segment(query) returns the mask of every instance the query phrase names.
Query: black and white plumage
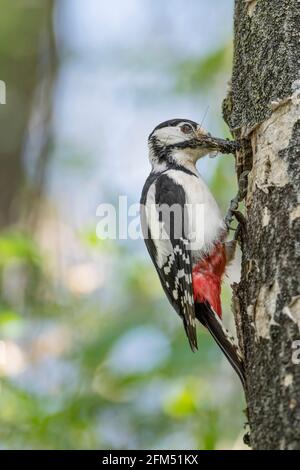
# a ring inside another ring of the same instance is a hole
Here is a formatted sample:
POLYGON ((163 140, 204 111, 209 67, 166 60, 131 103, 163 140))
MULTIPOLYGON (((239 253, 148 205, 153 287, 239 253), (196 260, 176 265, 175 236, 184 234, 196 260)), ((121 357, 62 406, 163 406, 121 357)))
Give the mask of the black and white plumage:
POLYGON ((157 126, 149 136, 149 154, 152 170, 144 185, 141 198, 141 219, 144 238, 148 251, 157 271, 163 288, 170 302, 182 320, 192 350, 197 350, 196 318, 209 330, 237 372, 244 384, 244 372, 242 359, 237 348, 224 328, 220 319, 221 314, 218 310, 218 302, 214 300, 217 295, 223 272, 218 273, 222 266, 225 255, 224 241, 226 233, 226 227, 220 213, 216 202, 195 166, 197 160, 208 153, 215 151, 226 153, 234 151, 234 142, 213 138, 196 123, 185 119, 173 119, 157 126))
MULTIPOLYGON (((182 319, 192 350, 197 349, 197 343, 195 319, 195 310, 193 296, 191 266, 192 262, 188 239, 182 233, 180 237, 176 238, 173 237, 171 231, 167 228, 163 217, 164 214, 162 210, 159 214, 157 211, 157 220, 153 220, 148 224, 144 218, 142 226, 148 226, 148 232, 145 238, 145 242, 153 262, 156 268, 166 295, 173 306, 182 319), (163 227, 158 230, 166 229, 168 237, 163 240, 152 237, 151 226, 153 231, 155 224, 163 227)), ((147 192, 147 182, 145 186, 141 201, 147 211, 151 203, 161 207, 164 204, 171 206, 175 203, 180 205, 183 212, 186 201, 185 196, 184 189, 165 173, 162 173, 154 179, 147 192)), ((144 216, 146 217, 146 210, 144 216)))

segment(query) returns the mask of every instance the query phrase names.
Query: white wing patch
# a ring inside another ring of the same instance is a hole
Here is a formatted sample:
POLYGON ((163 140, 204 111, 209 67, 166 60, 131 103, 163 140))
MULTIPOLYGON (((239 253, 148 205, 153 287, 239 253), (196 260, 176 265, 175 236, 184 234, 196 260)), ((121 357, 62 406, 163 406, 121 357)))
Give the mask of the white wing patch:
POLYGON ((173 247, 166 232, 164 228, 163 222, 160 222, 159 217, 159 212, 155 204, 156 198, 155 199, 156 192, 155 181, 150 187, 147 194, 146 205, 145 210, 147 224, 151 231, 151 237, 156 248, 157 255, 156 260, 158 267, 161 268, 167 261, 169 256, 173 251, 173 247))

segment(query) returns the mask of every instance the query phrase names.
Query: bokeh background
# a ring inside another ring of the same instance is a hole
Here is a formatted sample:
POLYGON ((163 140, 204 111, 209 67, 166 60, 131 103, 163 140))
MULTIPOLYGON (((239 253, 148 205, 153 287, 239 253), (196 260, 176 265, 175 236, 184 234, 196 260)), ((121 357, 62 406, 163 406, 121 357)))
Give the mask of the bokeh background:
MULTIPOLYGON (((200 449, 241 448, 244 422, 242 391, 239 381, 207 333, 199 328, 199 352, 191 353, 180 322, 165 299, 142 240, 101 240, 96 237, 97 207, 102 202, 117 204, 119 195, 127 195, 129 204, 138 202, 143 183, 148 173, 147 136, 155 125, 168 118, 185 117, 201 122, 215 135, 229 136, 221 115, 221 102, 226 93, 231 69, 233 0, 181 0, 163 1, 157 0, 0 0, 0 79, 6 83, 6 105, 0 105, 0 387, 0 448, 105 449, 200 449)), ((232 156, 201 160, 199 169, 215 194, 223 211, 236 190, 232 156)), ((223 291, 225 323, 231 323, 229 282, 227 278, 223 291)))

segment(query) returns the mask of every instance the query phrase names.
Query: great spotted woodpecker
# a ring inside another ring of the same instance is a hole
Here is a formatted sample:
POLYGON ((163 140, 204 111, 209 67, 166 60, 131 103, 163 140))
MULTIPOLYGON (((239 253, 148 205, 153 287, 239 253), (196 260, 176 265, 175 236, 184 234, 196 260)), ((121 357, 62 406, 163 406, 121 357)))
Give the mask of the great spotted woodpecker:
POLYGON ((143 234, 148 251, 156 269, 163 288, 170 302, 181 318, 192 350, 197 350, 196 319, 208 329, 238 374, 244 386, 245 384, 244 363, 238 348, 222 324, 221 291, 221 284, 226 265, 232 257, 234 247, 232 243, 225 241, 228 230, 228 224, 233 215, 231 209, 226 219, 222 219, 217 203, 195 167, 197 160, 201 157, 212 152, 233 153, 237 147, 234 142, 213 137, 195 122, 185 119, 172 119, 159 124, 151 133, 148 140, 150 162, 152 166, 152 170, 145 183, 141 198, 141 218, 143 234))

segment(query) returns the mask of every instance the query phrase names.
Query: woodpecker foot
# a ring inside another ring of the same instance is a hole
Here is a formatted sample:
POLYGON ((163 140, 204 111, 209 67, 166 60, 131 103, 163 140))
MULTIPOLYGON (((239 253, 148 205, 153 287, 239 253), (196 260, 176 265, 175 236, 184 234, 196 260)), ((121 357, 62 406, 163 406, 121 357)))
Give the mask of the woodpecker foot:
MULTIPOLYGON (((247 179, 249 171, 246 171, 242 172, 239 179, 238 186, 239 188, 236 196, 231 200, 229 208, 225 217, 225 223, 228 230, 232 229, 231 228, 230 226, 234 216, 238 213, 237 208, 238 210, 239 203, 243 200, 246 195, 247 191, 247 187, 248 181, 247 179)), ((237 216, 237 220, 240 222, 238 218, 237 216)))
POLYGON ((249 447, 251 447, 250 438, 250 433, 249 431, 245 433, 243 437, 243 440, 244 444, 248 446, 249 447))
POLYGON ((239 201, 238 196, 239 198, 239 194, 237 194, 237 196, 233 199, 231 200, 229 209, 228 210, 224 220, 228 231, 231 229, 231 224, 234 217, 234 212, 238 209, 239 201))
POLYGON ((239 240, 241 235, 242 236, 242 238, 246 231, 246 219, 244 215, 239 211, 234 211, 234 215, 237 221, 238 221, 238 225, 235 231, 234 238, 234 240, 239 240))
POLYGON ((250 447, 251 447, 251 438, 249 426, 249 410, 248 405, 244 411, 243 409, 245 416, 246 414, 247 420, 244 424, 244 430, 246 431, 243 437, 243 440, 244 444, 250 447))

